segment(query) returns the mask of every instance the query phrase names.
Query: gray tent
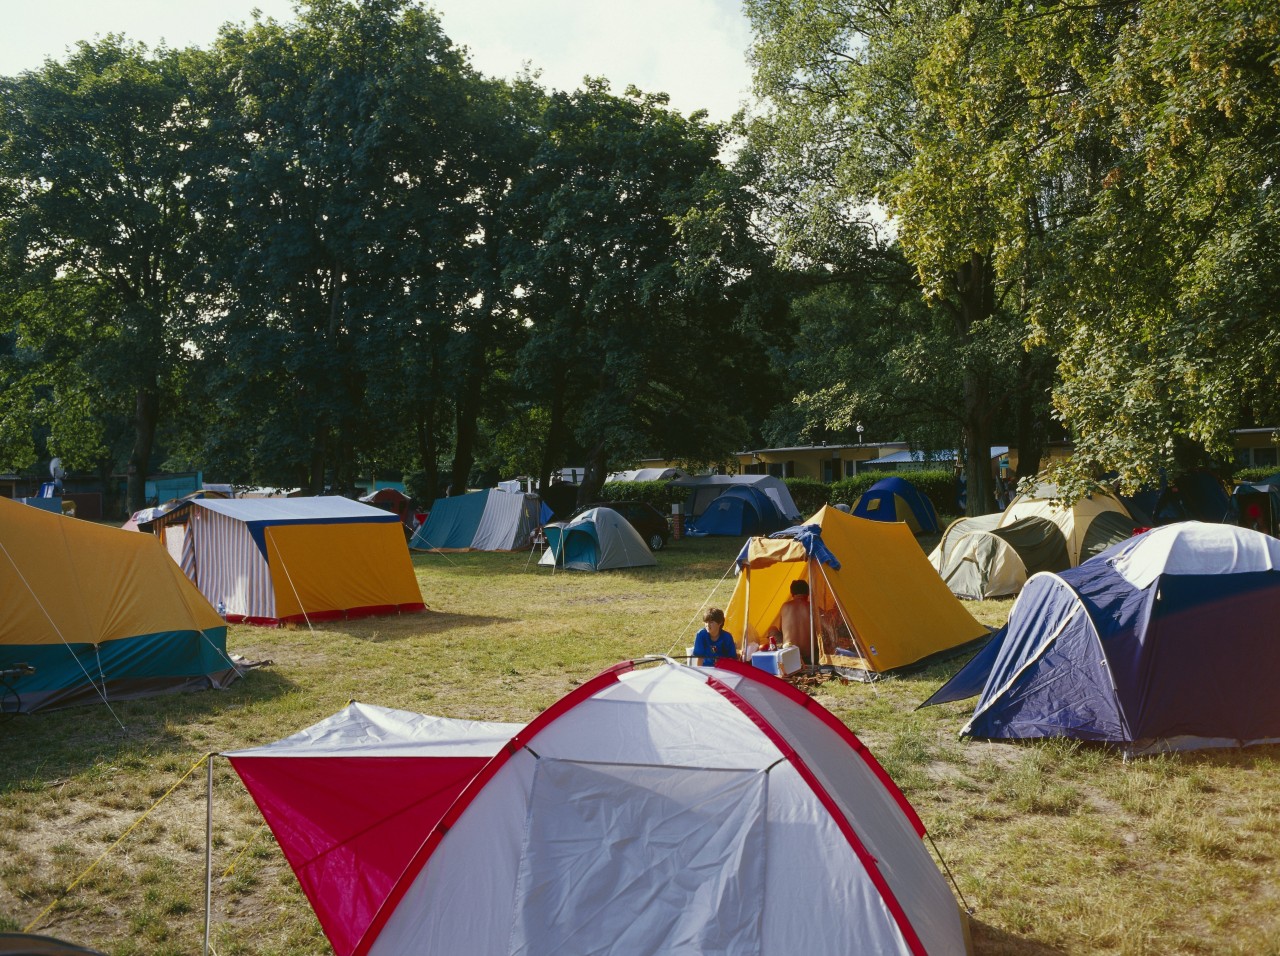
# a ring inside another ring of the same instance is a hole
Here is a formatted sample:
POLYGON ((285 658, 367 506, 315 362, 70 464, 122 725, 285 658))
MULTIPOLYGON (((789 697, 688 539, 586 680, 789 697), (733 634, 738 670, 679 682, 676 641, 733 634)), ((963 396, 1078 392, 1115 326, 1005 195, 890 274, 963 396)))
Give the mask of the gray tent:
POLYGON ((1001 526, 1002 514, 963 518, 951 524, 930 559, 952 592, 962 599, 978 600, 1016 595, 1031 575, 1043 571, 1058 572, 1070 567, 1064 534, 1055 523, 1043 517, 1028 516, 1001 526))
POLYGON ((556 522, 545 525, 544 531, 547 541, 547 547, 538 564, 572 570, 587 570, 596 571, 630 567, 653 566, 657 563, 648 546, 631 524, 617 512, 607 507, 599 507, 588 510, 567 523, 556 522))

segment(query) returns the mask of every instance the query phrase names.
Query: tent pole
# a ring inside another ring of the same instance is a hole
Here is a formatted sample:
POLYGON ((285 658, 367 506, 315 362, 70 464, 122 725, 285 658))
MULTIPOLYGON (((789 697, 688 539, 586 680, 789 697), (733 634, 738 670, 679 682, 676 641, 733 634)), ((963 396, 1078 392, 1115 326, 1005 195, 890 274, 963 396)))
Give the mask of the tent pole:
POLYGON ((206 829, 205 866, 205 918, 203 944, 203 956, 208 956, 210 948, 211 910, 212 882, 212 822, 213 776, 214 754, 210 753, 207 758, 206 829))
POLYGON ((809 636, 811 665, 816 669, 818 665, 818 657, 816 653, 814 610, 814 600, 815 596, 812 571, 816 558, 810 557, 807 563, 807 569, 809 592, 809 636))
POLYGON ((831 594, 836 607, 849 632, 855 648, 870 669, 871 663, 869 652, 863 648, 858 635, 824 569, 819 565, 819 570, 822 575, 827 588, 831 594))

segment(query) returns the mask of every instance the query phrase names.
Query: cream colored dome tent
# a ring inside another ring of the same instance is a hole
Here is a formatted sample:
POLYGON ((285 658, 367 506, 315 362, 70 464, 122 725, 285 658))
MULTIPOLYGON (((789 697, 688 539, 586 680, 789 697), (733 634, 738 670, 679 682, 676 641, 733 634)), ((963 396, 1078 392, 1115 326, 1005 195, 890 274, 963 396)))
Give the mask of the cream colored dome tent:
POLYGON ((1028 515, 1006 525, 1000 524, 1001 514, 960 519, 950 527, 943 540, 930 556, 930 560, 952 593, 963 599, 980 600, 1016 595, 1030 576, 1041 571, 1057 572, 1069 568, 1065 539, 1058 526, 1046 518, 1028 515))
POLYGON ((1123 503, 1111 492, 1099 486, 1091 494, 1068 505, 1059 500, 1057 485, 1042 482, 1033 489, 1014 498, 1003 512, 1001 525, 1006 526, 1023 517, 1032 516, 1047 518, 1060 528, 1066 541, 1068 558, 1072 567, 1132 535, 1134 524, 1123 503), (1098 529, 1092 528, 1097 521, 1098 529))
MULTIPOLYGON (((924 827, 905 797, 858 739, 834 716, 791 686, 735 660, 700 669, 665 660, 653 666, 618 665, 572 691, 499 748, 437 820, 355 944, 342 952, 358 956, 523 956, 748 953, 764 956, 845 956, 852 953, 949 955, 970 952, 966 919, 924 843, 924 827)), ((343 871, 359 880, 359 864, 343 871)))

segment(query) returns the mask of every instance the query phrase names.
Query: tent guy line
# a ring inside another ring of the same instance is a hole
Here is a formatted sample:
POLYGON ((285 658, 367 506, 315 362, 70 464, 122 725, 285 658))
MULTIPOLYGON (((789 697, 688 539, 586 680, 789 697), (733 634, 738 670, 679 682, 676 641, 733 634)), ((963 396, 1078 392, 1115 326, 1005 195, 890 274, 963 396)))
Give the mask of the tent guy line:
POLYGON ((0 545, 21 581, 27 589, 76 664, 84 674, 86 679, 98 694, 122 731, 128 730, 111 706, 105 692, 105 675, 102 671, 100 655, 98 658, 100 675, 104 681, 101 689, 72 649, 70 644, 30 584, 1 539, 0 545))

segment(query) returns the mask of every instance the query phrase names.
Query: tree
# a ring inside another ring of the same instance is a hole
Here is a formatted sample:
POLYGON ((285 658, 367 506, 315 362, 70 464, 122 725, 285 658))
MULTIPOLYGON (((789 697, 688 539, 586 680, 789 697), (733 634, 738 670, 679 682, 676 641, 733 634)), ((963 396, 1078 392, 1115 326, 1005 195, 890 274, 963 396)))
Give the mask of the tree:
MULTIPOLYGON (((88 464, 103 454, 105 421, 112 414, 131 420, 133 433, 128 462, 128 505, 141 508, 157 425, 166 404, 180 388, 191 356, 184 348, 194 321, 188 295, 196 261, 196 225, 188 196, 191 180, 184 156, 204 134, 186 75, 191 54, 148 48, 113 35, 94 43, 81 43, 65 63, 49 61, 41 69, 0 80, 0 234, 8 304, 5 308, 24 366, 10 365, 9 401, 28 417, 17 420, 19 430, 39 416, 50 429, 49 448, 72 464, 88 464)), ((9 463, 20 464, 35 451, 27 445, 9 463)))
POLYGON ((733 448, 746 432, 732 400, 732 306, 726 299, 723 271, 708 253, 708 236, 725 230, 740 183, 719 164, 720 132, 697 115, 686 118, 668 108, 666 97, 629 89, 624 97, 611 96, 604 80, 588 80, 578 92, 552 94, 542 120, 543 142, 511 198, 518 211, 507 275, 519 291, 518 308, 531 327, 520 358, 525 384, 541 396, 548 410, 546 451, 539 476, 543 483, 574 446, 584 454, 588 471, 579 493, 582 503, 598 496, 611 461, 633 459, 656 448, 669 457, 694 457, 733 448))
MULTIPOLYGON (((226 190, 210 196, 209 217, 225 224, 223 269, 212 276, 222 290, 222 313, 207 329, 207 342, 224 359, 210 369, 211 394, 233 414, 223 420, 209 449, 216 459, 273 481, 299 481, 319 493, 329 480, 350 488, 360 457, 392 444, 425 395, 420 366, 438 357, 474 287, 462 249, 478 223, 473 207, 475 138, 465 135, 473 79, 459 50, 442 33, 436 16, 405 0, 317 0, 302 7, 296 26, 260 20, 248 28, 225 28, 218 47, 217 88, 228 91, 216 111, 216 126, 227 147, 220 163, 226 190)), ((434 435, 434 414, 424 425, 434 435)))
POLYGON ((915 341, 915 355, 924 359, 903 370, 920 382, 924 374, 935 374, 940 397, 959 419, 966 460, 970 513, 980 514, 994 505, 988 455, 996 424, 1017 391, 1005 391, 1006 369, 1017 363, 1007 348, 1021 319, 1014 287, 997 285, 987 224, 988 197, 970 183, 960 162, 945 170, 932 158, 955 146, 955 132, 943 123, 920 81, 935 45, 948 35, 949 12, 930 0, 919 0, 888 6, 868 0, 853 0, 817 7, 805 0, 748 0, 747 9, 758 37, 753 52, 757 92, 767 99, 769 109, 752 123, 750 134, 774 192, 782 195, 775 218, 783 253, 810 269, 859 252, 864 256, 884 244, 874 210, 877 203, 892 215, 902 247, 935 314, 927 341, 915 341), (947 190, 956 210, 950 231, 940 233, 917 213, 935 201, 936 190, 947 190))
POLYGON ((854 171, 865 164, 898 222, 903 245, 929 294, 942 299, 956 291, 955 268, 965 256, 1003 303, 1057 359, 1056 413, 1075 436, 1076 455, 1058 477, 1069 497, 1081 493, 1097 472, 1115 470, 1130 488, 1229 452, 1229 431, 1245 415, 1273 416, 1278 337, 1273 290, 1277 279, 1275 176, 1280 165, 1280 88, 1274 60, 1280 22, 1271 6, 1246 0, 1145 2, 1111 0, 1083 5, 987 0, 962 6, 842 3, 803 29, 791 3, 755 3, 765 35, 759 50, 769 90, 807 66, 814 88, 790 87, 780 116, 798 115, 839 147, 854 171))

